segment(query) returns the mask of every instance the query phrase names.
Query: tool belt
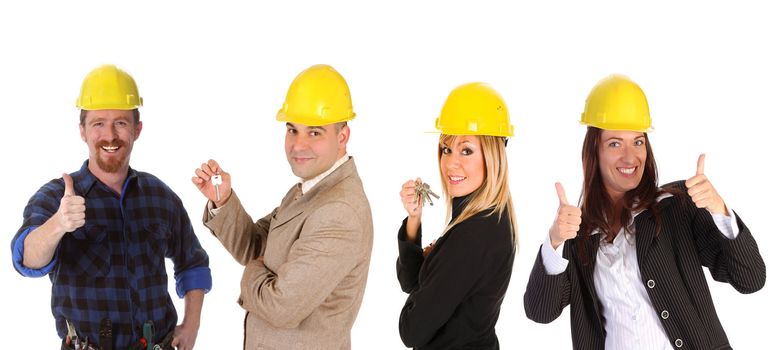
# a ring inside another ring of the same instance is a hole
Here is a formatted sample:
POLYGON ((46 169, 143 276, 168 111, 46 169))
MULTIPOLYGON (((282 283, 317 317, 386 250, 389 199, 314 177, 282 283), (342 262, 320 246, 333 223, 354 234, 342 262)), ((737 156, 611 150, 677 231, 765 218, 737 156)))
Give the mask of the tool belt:
MULTIPOLYGON (((66 336, 61 345, 61 350, 113 350, 113 333, 110 319, 102 319, 99 334, 100 337, 97 343, 89 343, 87 339, 82 339, 77 336, 66 336)), ((144 338, 126 348, 116 349, 119 350, 175 350, 171 344, 174 336, 174 331, 169 332, 159 343, 151 343, 155 337, 153 324, 150 320, 144 323, 144 338)))

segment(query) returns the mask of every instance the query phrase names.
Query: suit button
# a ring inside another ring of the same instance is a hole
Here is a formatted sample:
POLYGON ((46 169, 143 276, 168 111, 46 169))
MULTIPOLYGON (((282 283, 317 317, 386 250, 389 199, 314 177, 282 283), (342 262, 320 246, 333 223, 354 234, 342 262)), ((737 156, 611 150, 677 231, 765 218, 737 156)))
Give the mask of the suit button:
POLYGON ((675 342, 676 347, 681 348, 683 345, 683 341, 680 339, 676 339, 675 342))
POLYGON ((647 285, 649 289, 653 289, 655 286, 655 281, 651 279, 650 278, 647 282, 647 285))
POLYGON ((663 310, 661 313, 661 314, 662 319, 666 319, 665 320, 669 318, 669 312, 667 310, 663 310))

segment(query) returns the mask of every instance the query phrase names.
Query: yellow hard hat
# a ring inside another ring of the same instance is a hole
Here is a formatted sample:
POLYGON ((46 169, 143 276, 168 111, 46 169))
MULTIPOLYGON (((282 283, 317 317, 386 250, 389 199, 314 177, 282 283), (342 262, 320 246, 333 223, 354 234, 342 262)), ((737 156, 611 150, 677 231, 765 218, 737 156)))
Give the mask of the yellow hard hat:
POLYGON ((85 78, 82 85, 80 95, 76 102, 76 107, 85 110, 102 110, 106 109, 129 110, 135 109, 143 105, 143 100, 139 95, 137 86, 134 80, 129 74, 113 65, 102 65, 91 71, 85 78))
POLYGON ((484 83, 474 82, 458 86, 449 95, 442 109, 440 116, 436 121, 436 127, 442 134, 453 135, 479 135, 509 137, 513 136, 514 130, 510 123, 508 109, 500 94, 489 85, 484 83))
POLYGON ((651 120, 648 104, 645 94, 639 86, 627 77, 622 75, 612 75, 598 82, 591 91, 586 101, 580 123, 606 130, 625 130, 641 132, 652 131, 651 120))
POLYGON ((345 79, 331 66, 319 64, 308 68, 300 73, 293 81, 290 86, 284 103, 277 115, 277 120, 280 121, 301 124, 309 126, 319 126, 352 120, 355 116, 353 110, 350 91, 345 79))

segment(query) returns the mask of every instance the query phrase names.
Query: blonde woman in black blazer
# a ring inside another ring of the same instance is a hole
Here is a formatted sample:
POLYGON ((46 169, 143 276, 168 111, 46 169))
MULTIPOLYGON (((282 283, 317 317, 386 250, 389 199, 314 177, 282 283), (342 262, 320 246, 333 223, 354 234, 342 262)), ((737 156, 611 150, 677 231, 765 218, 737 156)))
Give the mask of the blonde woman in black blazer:
POLYGON ((647 132, 651 124, 646 98, 641 89, 625 76, 611 76, 597 84, 587 100, 581 123, 588 125, 582 152, 584 183, 579 207, 570 205, 561 185, 556 184, 560 205, 556 219, 535 261, 524 298, 527 317, 537 322, 548 323, 556 319, 566 306, 570 306, 573 349, 732 349, 718 318, 702 267, 707 267, 714 280, 729 283, 740 293, 751 293, 763 288, 766 276, 764 263, 752 234, 736 213, 728 208, 704 173, 704 154, 699 157, 696 174, 687 180, 658 187, 656 165, 647 132))
POLYGON ((514 259, 515 219, 509 188, 509 174, 505 149, 507 140, 513 133, 506 106, 497 92, 488 85, 481 83, 471 83, 456 87, 448 98, 436 125, 441 133, 438 148, 439 168, 449 220, 440 238, 424 250, 421 243, 421 216, 424 203, 415 190, 417 182, 411 179, 402 185, 400 197, 408 216, 402 223, 398 233, 398 245, 397 276, 402 290, 410 295, 400 313, 399 330, 404 345, 418 349, 499 349, 499 341, 494 331, 503 299, 509 283, 514 259))

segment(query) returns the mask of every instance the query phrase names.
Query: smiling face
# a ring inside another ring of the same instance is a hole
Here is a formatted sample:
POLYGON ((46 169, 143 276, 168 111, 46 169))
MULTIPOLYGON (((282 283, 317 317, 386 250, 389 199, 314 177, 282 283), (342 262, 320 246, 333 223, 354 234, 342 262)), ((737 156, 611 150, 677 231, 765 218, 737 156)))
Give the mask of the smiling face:
POLYGON ((346 145, 349 139, 350 130, 346 123, 339 123, 320 126, 309 126, 293 123, 286 123, 285 149, 288 161, 294 174, 304 180, 308 180, 321 174, 331 168, 336 161, 346 154, 346 145))
POLYGON ((440 171, 446 183, 446 189, 450 197, 462 197, 470 194, 479 188, 485 180, 486 175, 484 156, 479 138, 476 136, 448 136, 444 135, 440 140, 440 171))
POLYGON ((129 161, 134 142, 140 134, 142 126, 140 120, 136 126, 133 121, 133 112, 128 110, 96 110, 87 112, 84 122, 80 127, 81 139, 87 143, 89 150, 89 160, 90 168, 93 172, 100 171, 111 174, 127 172, 129 165, 129 161), (97 169, 93 168, 97 164, 97 169))
POLYGON ((604 185, 611 199, 616 203, 627 192, 637 188, 643 176, 647 154, 646 145, 646 139, 643 133, 631 131, 619 131, 603 130, 600 137, 599 154, 599 166, 604 185))

